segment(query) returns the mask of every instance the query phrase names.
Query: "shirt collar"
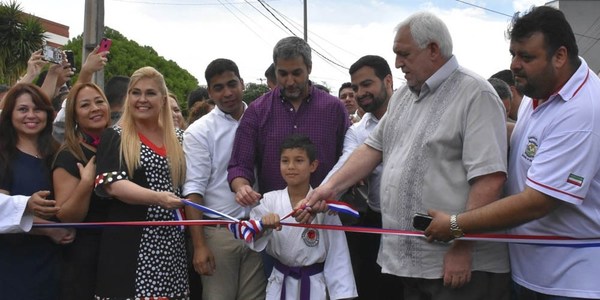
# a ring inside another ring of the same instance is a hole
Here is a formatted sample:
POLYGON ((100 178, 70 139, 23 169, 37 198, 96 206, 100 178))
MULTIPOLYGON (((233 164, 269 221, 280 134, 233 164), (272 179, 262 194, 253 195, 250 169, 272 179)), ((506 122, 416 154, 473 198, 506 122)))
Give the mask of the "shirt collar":
MULTIPOLYGON (((427 86, 428 92, 433 92, 440 86, 441 86, 444 81, 459 67, 458 62, 454 54, 448 61, 431 76, 425 81, 424 87, 427 86)), ((423 92, 423 87, 422 90, 423 92)))
POLYGON ((574 74, 570 78, 557 93, 554 94, 550 97, 553 97, 557 95, 565 101, 569 100, 576 96, 580 89, 584 86, 588 79, 590 71, 588 65, 582 57, 579 57, 581 64, 574 74))
MULTIPOLYGON (((239 120, 236 120, 228 113, 223 112, 217 105, 211 112, 214 111, 219 116, 221 116, 227 119, 237 121, 239 120)), ((242 113, 242 117, 245 112, 248 106, 245 102, 242 101, 243 106, 244 108, 244 112, 242 113)), ((241 116, 240 119, 241 121, 241 116)))

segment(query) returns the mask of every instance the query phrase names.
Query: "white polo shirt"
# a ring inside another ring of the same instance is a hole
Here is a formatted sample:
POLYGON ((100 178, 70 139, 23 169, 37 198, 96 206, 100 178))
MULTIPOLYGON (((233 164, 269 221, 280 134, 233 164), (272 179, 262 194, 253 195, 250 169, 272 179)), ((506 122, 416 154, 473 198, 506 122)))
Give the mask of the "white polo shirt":
MULTIPOLYGON (((195 193, 202 195, 204 200, 204 205, 211 208, 237 218, 248 218, 250 208, 244 208, 235 201, 235 194, 231 191, 227 179, 227 167, 231 156, 235 135, 239 122, 216 107, 212 111, 189 126, 184 134, 183 148, 186 160, 186 180, 183 186, 183 196, 195 193)), ((207 217, 217 218, 218 216, 205 213, 207 217)), ((244 102, 244 110, 248 107, 244 102)))
MULTIPOLYGON (((555 235, 582 238, 600 238, 600 80, 588 67, 581 57, 582 63, 576 72, 561 89, 542 104, 534 108, 534 101, 528 97, 523 98, 516 125, 511 138, 507 186, 510 195, 522 192, 527 186, 564 202, 547 216, 512 229, 512 234, 541 235, 555 235)), ((571 297, 600 298, 600 281, 597 276, 600 271, 600 247, 581 248, 523 245, 511 244, 509 248, 513 278, 518 284, 541 293, 571 297)))

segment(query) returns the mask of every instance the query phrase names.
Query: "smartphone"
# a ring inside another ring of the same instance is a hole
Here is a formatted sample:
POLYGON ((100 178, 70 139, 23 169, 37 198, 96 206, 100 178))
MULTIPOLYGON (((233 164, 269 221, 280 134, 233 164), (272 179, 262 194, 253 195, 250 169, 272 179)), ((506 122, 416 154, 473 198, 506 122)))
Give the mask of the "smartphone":
POLYGON ((68 63, 69 61, 70 67, 74 72, 76 69, 75 64, 74 55, 73 51, 69 50, 65 50, 64 52, 66 56, 68 63))
POLYGON ((429 225, 431 222, 433 218, 430 216, 426 214, 419 213, 415 213, 413 217, 413 227, 418 230, 424 231, 429 225))
POLYGON ((44 45, 42 49, 42 53, 43 55, 42 59, 49 62, 57 64, 61 63, 63 58, 62 55, 62 51, 59 49, 48 45, 44 45))
POLYGON ((98 51, 98 53, 104 52, 105 51, 109 51, 112 44, 112 40, 108 38, 102 38, 98 51))

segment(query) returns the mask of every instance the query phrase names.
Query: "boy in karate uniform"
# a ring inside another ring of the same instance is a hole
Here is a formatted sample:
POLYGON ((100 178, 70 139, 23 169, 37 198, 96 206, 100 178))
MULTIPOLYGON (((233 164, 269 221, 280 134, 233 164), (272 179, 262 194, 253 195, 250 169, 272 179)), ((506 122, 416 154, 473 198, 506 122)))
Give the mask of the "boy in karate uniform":
MULTIPOLYGON (((283 141, 280 153, 280 172, 287 184, 287 188, 266 193, 258 206, 254 207, 250 214, 250 219, 260 219, 264 228, 275 228, 277 231, 267 229, 258 235, 256 239, 248 245, 256 251, 265 250, 276 259, 274 268, 268 280, 266 299, 286 299, 326 299, 328 294, 331 299, 345 299, 357 297, 357 293, 344 231, 338 231, 286 226, 282 228, 280 224, 281 217, 289 214, 293 209, 313 189, 310 185, 310 175, 317 169, 318 163, 315 147, 308 137, 292 134, 283 141)), ((338 216, 324 213, 317 215, 312 224, 342 225, 338 216)), ((285 221, 297 223, 292 217, 285 221)))

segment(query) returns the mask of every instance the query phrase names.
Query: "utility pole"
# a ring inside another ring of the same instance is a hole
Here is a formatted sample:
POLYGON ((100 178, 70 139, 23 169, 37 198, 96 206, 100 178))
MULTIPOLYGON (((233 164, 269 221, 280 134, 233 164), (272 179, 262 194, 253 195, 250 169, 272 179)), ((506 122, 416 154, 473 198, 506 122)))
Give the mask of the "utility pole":
POLYGON ((307 31, 307 0, 302 1, 304 2, 304 38, 305 42, 308 42, 307 31))
MULTIPOLYGON (((83 35, 82 63, 86 60, 88 56, 99 43, 104 34, 104 0, 85 0, 84 30, 83 35)), ((103 89, 104 87, 104 71, 100 70, 94 75, 93 82, 103 89)))

